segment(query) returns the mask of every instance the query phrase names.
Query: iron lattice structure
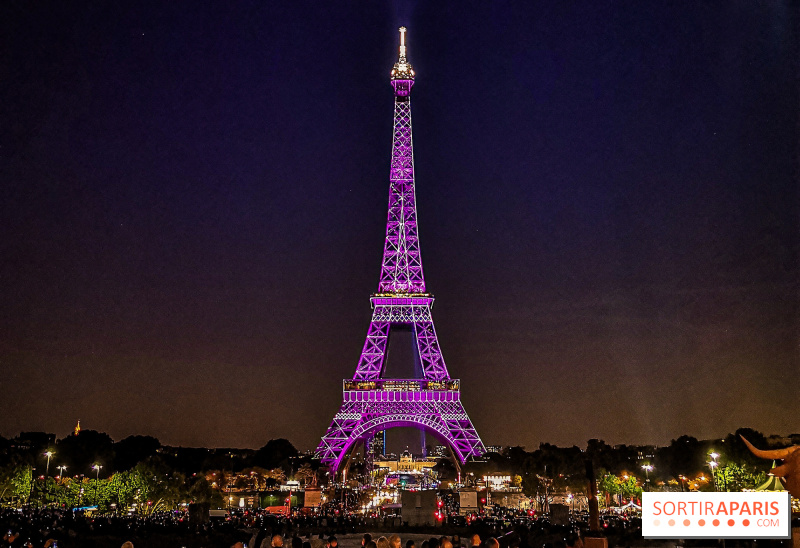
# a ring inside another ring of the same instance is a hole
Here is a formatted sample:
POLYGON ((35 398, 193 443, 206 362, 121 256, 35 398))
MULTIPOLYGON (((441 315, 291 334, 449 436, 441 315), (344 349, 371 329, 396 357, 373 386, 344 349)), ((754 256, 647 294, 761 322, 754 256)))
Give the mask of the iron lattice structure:
POLYGON ((463 463, 468 457, 483 455, 485 448, 460 400, 460 381, 450 378, 440 349, 432 317, 433 295, 426 293, 418 238, 411 119, 410 95, 414 82, 414 72, 406 57, 405 28, 401 28, 399 58, 391 73, 395 101, 393 140, 387 225, 378 293, 371 297, 373 313, 365 343, 353 378, 343 381, 343 403, 317 448, 317 456, 335 473, 352 446, 359 441, 366 441, 378 431, 403 426, 422 428, 449 444, 455 456, 463 463), (421 377, 413 379, 382 379, 392 327, 411 327, 415 343, 415 357, 421 368, 421 377))

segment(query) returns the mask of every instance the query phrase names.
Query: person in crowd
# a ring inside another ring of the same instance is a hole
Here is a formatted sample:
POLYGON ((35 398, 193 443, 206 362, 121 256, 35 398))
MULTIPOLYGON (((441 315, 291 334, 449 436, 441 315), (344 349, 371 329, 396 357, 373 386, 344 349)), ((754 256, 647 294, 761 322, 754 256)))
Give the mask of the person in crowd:
POLYGON ((396 534, 393 534, 388 537, 388 541, 390 546, 390 548, 401 548, 401 541, 400 537, 396 534))
POLYGON ((377 540, 376 544, 378 548, 390 548, 390 545, 388 539, 384 536, 380 536, 377 540))
POLYGON ((485 544, 485 548, 500 548, 500 545, 498 540, 495 537, 491 537, 487 539, 485 544))
MULTIPOLYGON (((134 544, 130 541, 127 541, 122 544, 121 548, 134 548, 134 544)), ((234 548, 238 548, 235 544, 234 547, 234 548)), ((240 544, 242 543, 237 543, 240 544)))
POLYGON ((336 537, 334 536, 329 536, 326 548, 338 548, 338 541, 336 537))
POLYGON ((366 547, 367 544, 372 541, 372 535, 368 533, 364 533, 361 543, 362 547, 366 547))
POLYGON ((412 540, 410 539, 406 542, 405 547, 406 548, 416 548, 415 542, 412 540))
POLYGON ((481 539, 479 535, 477 534, 473 534, 471 538, 471 546, 472 548, 476 548, 481 546, 481 539))
POLYGON ((283 537, 279 534, 277 534, 272 537, 271 543, 271 547, 274 548, 283 548, 283 537))
POLYGON ((566 544, 568 548, 584 548, 583 543, 579 535, 575 534, 576 533, 572 533, 566 536, 566 544))

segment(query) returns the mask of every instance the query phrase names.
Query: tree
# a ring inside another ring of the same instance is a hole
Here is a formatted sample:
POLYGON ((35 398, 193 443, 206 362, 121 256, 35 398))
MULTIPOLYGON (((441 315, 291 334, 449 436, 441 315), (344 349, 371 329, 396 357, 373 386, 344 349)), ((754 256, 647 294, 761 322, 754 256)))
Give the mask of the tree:
POLYGON ((590 458, 598 469, 602 468, 613 472, 616 471, 616 460, 613 455, 614 451, 612 447, 602 440, 596 439, 590 439, 587 443, 587 448, 585 454, 586 458, 590 458))
POLYGON ((728 462, 733 462, 758 468, 760 470, 768 471, 770 463, 752 454, 739 436, 743 436, 755 446, 761 448, 767 448, 767 438, 760 432, 750 428, 740 428, 734 433, 728 434, 724 440, 722 446, 718 452, 721 453, 722 459, 728 462))
POLYGON ((642 489, 638 484, 637 478, 632 475, 628 475, 627 477, 618 478, 619 482, 620 492, 626 499, 631 500, 637 498, 641 498, 642 489))
POLYGON ((161 448, 161 443, 155 438, 151 436, 130 436, 113 445, 114 453, 113 469, 117 471, 124 471, 132 469, 137 464, 156 454, 157 450, 161 448))
POLYGON ((29 501, 33 486, 33 467, 26 465, 19 465, 15 467, 13 475, 10 480, 11 492, 13 497, 18 501, 29 501))
POLYGON ((440 458, 432 469, 437 475, 440 481, 451 481, 457 479, 458 471, 451 460, 447 458, 440 458))
POLYGON ((762 471, 757 471, 752 467, 745 464, 728 463, 727 465, 718 467, 713 471, 714 480, 718 491, 741 491, 744 489, 752 489, 766 481, 766 472, 762 471))
POLYGON ((56 447, 56 451, 59 461, 65 463, 73 473, 84 473, 89 474, 93 464, 100 463, 104 465, 106 472, 113 472, 114 445, 110 435, 92 430, 82 430, 78 435, 72 434, 58 441, 56 447))
POLYGON ((508 460, 512 472, 519 473, 524 470, 525 463, 529 453, 524 450, 524 447, 520 446, 511 446, 505 451, 505 455, 508 460))
POLYGON ((655 463, 655 468, 665 480, 669 478, 678 479, 681 475, 690 476, 704 468, 706 456, 704 444, 693 437, 684 435, 672 440, 668 447, 659 448, 656 452, 655 463))
POLYGON ((282 468, 275 468, 266 472, 267 483, 274 486, 286 482, 286 475, 282 468))
MULTIPOLYGON (((29 476, 31 475, 30 466, 24 462, 24 459, 18 455, 14 455, 7 463, 0 467, 0 502, 12 500, 17 494, 18 490, 17 485, 20 480, 18 477, 23 472, 29 476)), ((27 485, 26 498, 30 492, 31 485, 27 485)))
POLYGON ((209 483, 204 476, 196 476, 190 480, 189 479, 188 492, 189 496, 194 503, 211 503, 213 496, 213 491, 209 483))
POLYGON ((295 473, 295 479, 301 482, 303 486, 304 486, 311 482, 312 478, 316 475, 314 471, 309 463, 304 463, 295 473))
POLYGON ((136 475, 134 481, 136 488, 140 490, 141 499, 146 503, 143 514, 148 515, 158 511, 175 508, 181 502, 189 502, 190 496, 186 485, 185 478, 182 474, 173 472, 155 463, 139 463, 134 469, 136 475))
POLYGON ((597 483, 598 490, 605 495, 607 505, 609 503, 611 496, 619 494, 620 490, 619 478, 616 475, 608 473, 606 470, 601 468, 598 472, 599 480, 597 483))
POLYGON ((271 440, 263 447, 257 451, 253 459, 255 465, 268 469, 273 469, 279 467, 289 468, 289 458, 298 456, 299 452, 288 440, 282 438, 271 440))
POLYGON ((605 469, 600 469, 599 473, 598 490, 605 495, 606 506, 610 506, 617 495, 629 500, 641 497, 642 490, 638 483, 637 478, 631 474, 624 474, 620 476, 609 473, 605 469))

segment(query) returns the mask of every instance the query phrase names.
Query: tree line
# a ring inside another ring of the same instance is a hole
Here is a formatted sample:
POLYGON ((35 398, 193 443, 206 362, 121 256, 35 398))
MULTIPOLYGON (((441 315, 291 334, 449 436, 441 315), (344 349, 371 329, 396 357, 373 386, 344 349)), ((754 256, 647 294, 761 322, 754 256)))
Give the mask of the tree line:
MULTIPOLYGON (((514 476, 526 495, 535 496, 545 491, 586 493, 586 463, 591 461, 598 484, 598 489, 609 497, 618 496, 628 500, 638 498, 642 490, 720 490, 737 491, 756 487, 765 480, 772 463, 752 455, 740 438, 741 433, 757 447, 770 448, 800 442, 800 435, 795 434, 786 438, 766 435, 749 428, 741 428, 723 438, 701 440, 684 434, 665 446, 610 445, 599 439, 589 440, 586 447, 558 447, 544 442, 535 451, 527 451, 522 447, 508 447, 497 453, 489 453, 478 463, 468 463, 463 470, 476 476, 504 472, 514 476)), ((455 469, 444 474, 455 475, 455 469)))
POLYGON ((224 507, 225 489, 265 490, 277 486, 290 476, 309 479, 311 457, 301 457, 295 447, 285 439, 271 440, 259 450, 228 448, 189 448, 165 446, 152 436, 131 436, 115 443, 108 434, 91 430, 83 430, 60 439, 45 432, 24 432, 12 439, 0 438, 0 505, 34 504, 67 507, 97 506, 102 511, 136 506, 138 513, 145 515, 192 502, 208 503, 214 507, 224 507))
MULTIPOLYGON (((116 442, 106 433, 84 430, 60 439, 49 433, 25 432, 12 439, 0 438, 0 504, 38 503, 72 507, 85 505, 98 506, 102 509, 135 505, 144 514, 190 502, 207 502, 216 507, 224 506, 225 489, 269 490, 289 478, 309 482, 316 477, 322 478, 319 461, 302 454, 286 439, 271 440, 258 450, 227 448, 189 448, 165 446, 152 436, 131 436, 116 442)), ((664 447, 625 445, 612 446, 599 439, 590 439, 585 447, 559 447, 544 442, 532 452, 518 446, 512 446, 467 463, 459 471, 453 462, 442 458, 435 468, 444 486, 461 476, 462 481, 491 474, 511 475, 514 483, 528 496, 567 491, 581 493, 586 491, 586 463, 592 462, 600 490, 609 498, 634 499, 643 488, 662 490, 737 490, 754 487, 765 479, 771 463, 753 456, 739 438, 740 433, 758 447, 767 448, 786 443, 786 438, 768 437, 757 431, 743 427, 721 439, 701 440, 683 435, 664 447)), ((797 434, 788 441, 798 444, 797 434)))

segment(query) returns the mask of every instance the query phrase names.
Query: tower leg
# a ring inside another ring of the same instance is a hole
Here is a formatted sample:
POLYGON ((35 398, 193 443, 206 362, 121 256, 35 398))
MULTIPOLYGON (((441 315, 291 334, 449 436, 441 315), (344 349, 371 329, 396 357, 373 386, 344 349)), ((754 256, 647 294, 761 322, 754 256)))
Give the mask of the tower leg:
POLYGON ((380 377, 384 364, 390 327, 390 323, 376 318, 378 310, 373 313, 373 318, 370 324, 365 342, 354 377, 354 379, 360 380, 375 379, 380 377))

